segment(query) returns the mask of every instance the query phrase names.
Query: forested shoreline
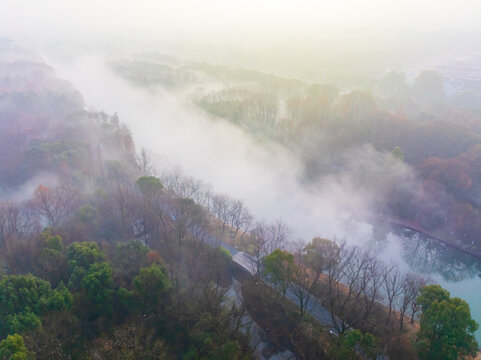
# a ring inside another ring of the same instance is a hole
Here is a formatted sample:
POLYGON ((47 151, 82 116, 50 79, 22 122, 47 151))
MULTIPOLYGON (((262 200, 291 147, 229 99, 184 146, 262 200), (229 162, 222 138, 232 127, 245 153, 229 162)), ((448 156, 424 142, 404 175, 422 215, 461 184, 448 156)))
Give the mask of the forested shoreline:
POLYGON ((334 84, 315 84, 256 71, 202 63, 183 62, 178 59, 166 59, 153 56, 136 60, 119 62, 112 65, 115 70, 136 86, 151 88, 161 86, 170 89, 182 89, 196 86, 191 101, 210 115, 233 123, 257 139, 277 142, 291 150, 303 163, 304 170, 301 180, 314 186, 326 177, 338 177, 340 182, 347 177, 356 179, 359 190, 369 194, 369 212, 399 219, 427 232, 441 234, 444 241, 478 256, 481 218, 479 203, 480 177, 478 173, 480 134, 481 93, 479 88, 473 87, 449 95, 444 89, 450 86, 449 79, 434 71, 422 71, 408 81, 404 73, 392 71, 380 79, 355 86, 338 87, 334 84), (213 83, 218 90, 209 90, 213 83))
POLYGON ((128 129, 116 115, 87 111, 80 94, 67 83, 58 80, 50 67, 31 61, 7 62, 0 70, 1 188, 0 217, 0 359, 7 359, 236 359, 258 358, 255 328, 260 325, 274 353, 289 349, 297 358, 354 359, 374 358, 383 353, 395 359, 435 356, 449 349, 451 356, 473 356, 478 348, 472 333, 477 329, 466 303, 417 275, 386 265, 364 250, 320 238, 299 242, 293 241, 288 224, 281 220, 270 222, 255 218, 241 201, 216 192, 207 185, 178 171, 157 170, 147 150, 137 150, 128 129), (218 245, 225 242, 249 254, 255 263, 254 276, 238 275, 228 250, 218 245), (309 305, 320 302, 330 311, 332 325, 321 324, 309 317, 309 305), (451 318, 437 316, 442 312, 461 317, 450 334, 435 332, 451 318), (286 302, 285 294, 291 290, 300 305, 286 302), (453 336, 457 346, 439 340, 440 335, 453 336), (241 292, 233 296, 234 280, 241 282, 241 292))

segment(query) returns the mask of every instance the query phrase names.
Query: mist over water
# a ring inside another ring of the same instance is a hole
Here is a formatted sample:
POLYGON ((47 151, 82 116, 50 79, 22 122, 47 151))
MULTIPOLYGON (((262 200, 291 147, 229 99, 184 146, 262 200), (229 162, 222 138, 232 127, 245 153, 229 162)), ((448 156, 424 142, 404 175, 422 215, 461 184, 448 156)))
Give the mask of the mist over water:
MULTIPOLYGON (((0 203, 17 206, 35 219, 35 237, 16 234, 2 243, 0 275, 31 273, 50 280, 53 291, 57 281, 41 258, 59 222, 49 211, 50 200, 73 220, 58 227, 65 243, 95 240, 107 252, 115 289, 120 285, 114 308, 124 311, 124 300, 136 299, 133 276, 125 277, 111 246, 135 238, 150 246, 147 261, 164 265, 177 292, 168 302, 186 304, 178 280, 185 277, 188 301, 206 300, 204 289, 197 291, 200 276, 214 268, 211 258, 226 257, 210 247, 182 246, 182 234, 194 227, 182 223, 175 209, 199 223, 206 220, 191 202, 162 193, 156 203, 146 194, 159 189, 157 179, 142 178, 134 197, 115 183, 121 170, 128 169, 130 186, 135 183, 135 151, 147 150, 157 174, 168 185, 176 173, 201 182, 203 190, 241 200, 255 221, 281 221, 290 227, 286 250, 299 249, 317 236, 368 251, 377 267, 356 268, 358 257, 347 259, 352 273, 382 285, 376 294, 365 281, 363 293, 386 304, 391 264, 403 272, 419 274, 469 303, 472 318, 481 325, 481 256, 481 228, 481 26, 481 1, 345 0, 339 2, 299 1, 205 0, 115 2, 111 0, 74 2, 18 0, 0 2, 0 80, 1 144, 0 203), (173 216, 158 222, 156 206, 165 206, 173 216), (62 193, 64 181, 84 188, 67 189, 62 193)), ((366 307, 366 316, 347 327, 372 332, 388 357, 396 335, 390 325, 391 302, 385 328, 382 313, 366 307)), ((197 349, 197 333, 191 313, 184 329, 190 340, 170 342, 156 324, 154 333, 169 352, 196 356, 185 344, 197 349)), ((86 348, 97 353, 108 339, 122 333, 124 326, 115 313, 113 325, 102 329, 86 348)), ((48 325, 59 325, 49 315, 44 327, 26 335, 26 343, 47 349, 42 338, 55 336, 48 325)), ((138 347, 153 353, 158 342, 136 325, 135 335, 152 344, 138 347)), ((407 350, 416 352, 421 338, 405 331, 407 350)), ((168 319, 165 329, 182 329, 183 317, 168 319)), ((222 196, 209 203, 221 219, 222 196)), ((342 339, 327 334, 322 351, 342 339)), ((409 275, 402 283, 404 296, 415 281, 409 275)), ((286 325, 264 328, 280 334, 292 327, 286 325)), ((86 297, 81 288, 72 291, 76 303, 86 297)), ((256 242, 245 241, 243 250, 250 253, 256 242)), ((231 278, 230 264, 218 285, 231 278)), ((299 277, 289 284, 307 290, 299 277)), ((335 282, 348 284, 347 270, 335 282)), ((332 307, 328 310, 344 320, 344 313, 332 307)), ((73 334, 78 331, 66 319, 61 319, 73 334)), ((63 270, 69 263, 55 265, 63 275, 71 273, 63 270)), ((135 312, 125 311, 126 326, 135 312)), ((481 345, 481 328, 473 334, 481 345)), ((95 318, 92 326, 108 324, 95 318)), ((68 260, 60 243, 61 259, 68 260)), ((257 290, 252 299, 263 300, 257 290)), ((306 256, 300 263, 311 267, 306 256)), ((329 294, 329 305, 338 301, 329 294)), ((232 343, 221 339, 219 347, 232 343)), ((409 302, 415 307, 414 292, 409 302)), ((169 305, 169 315, 177 309, 169 305)))
MULTIPOLYGON (((479 260, 416 233, 400 234, 387 230, 380 235, 375 233, 375 228, 366 222, 352 217, 351 213, 370 213, 370 194, 364 193, 362 188, 357 188, 353 174, 335 178, 325 178, 320 183, 309 187, 299 182, 302 166, 292 153, 281 146, 273 143, 256 141, 239 128, 222 119, 213 119, 193 106, 182 93, 170 92, 160 87, 154 90, 133 87, 109 68, 105 59, 96 55, 88 55, 66 62, 47 55, 45 60, 55 68, 59 77, 69 80, 83 95, 88 108, 109 113, 117 113, 121 122, 129 127, 138 148, 145 147, 166 160, 160 166, 180 166, 186 174, 213 186, 215 191, 243 200, 256 218, 269 220, 282 219, 292 228, 294 238, 305 242, 316 236, 339 240, 371 250, 387 263, 397 264, 401 269, 426 275, 455 295, 470 302, 473 318, 481 323, 481 308, 478 303, 481 296, 481 282, 478 275, 481 268, 479 260)), ((376 162, 383 161, 383 155, 367 147, 356 160, 359 167, 376 166, 376 162)), ((398 175, 415 182, 408 166, 394 168, 398 175)), ((475 335, 481 341, 481 331, 475 335)))
POLYGON ((349 183, 340 184, 330 181, 317 187, 307 190, 298 182, 301 171, 301 165, 288 150, 274 143, 259 143, 248 136, 245 132, 225 121, 212 119, 207 115, 196 109, 186 99, 159 88, 152 92, 139 88, 134 88, 108 68, 102 58, 97 56, 86 56, 68 63, 59 62, 47 57, 47 62, 54 66, 59 76, 69 80, 83 94, 87 107, 112 113, 117 113, 121 121, 131 129, 137 148, 144 147, 167 159, 168 163, 181 166, 185 173, 213 186, 215 191, 243 200, 257 218, 272 220, 282 218, 292 227, 296 236, 307 240, 315 236, 352 240, 355 233, 356 242, 367 239, 370 232, 370 226, 358 222, 350 218, 348 210, 365 211, 368 205, 364 195, 346 187, 349 183))

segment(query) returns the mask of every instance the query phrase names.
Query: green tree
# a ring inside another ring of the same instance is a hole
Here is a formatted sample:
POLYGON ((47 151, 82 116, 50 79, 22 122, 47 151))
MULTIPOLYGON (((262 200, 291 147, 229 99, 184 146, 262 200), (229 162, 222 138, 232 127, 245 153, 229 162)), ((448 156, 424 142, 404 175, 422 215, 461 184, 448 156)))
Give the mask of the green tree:
POLYGON ((336 358, 341 360, 356 359, 360 358, 359 354, 363 354, 370 359, 375 358, 377 354, 381 352, 378 345, 378 341, 376 339, 372 334, 368 333, 363 334, 360 330, 356 329, 354 330, 348 330, 342 338, 340 339, 339 346, 335 351, 336 358))
POLYGON ((48 306, 50 310, 56 311, 67 310, 71 308, 73 303, 73 299, 72 295, 63 282, 61 282, 54 291, 48 301, 48 306))
POLYGON ((95 263, 102 261, 104 256, 96 243, 92 242, 73 242, 67 249, 67 260, 69 268, 71 274, 69 282, 69 287, 77 290, 80 286, 80 283, 83 277, 87 272, 90 266, 95 263))
POLYGON ((141 268, 139 274, 135 276, 132 282, 135 294, 138 298, 144 307, 150 310, 154 310, 156 308, 166 291, 170 286, 169 280, 165 268, 153 263, 150 267, 141 268))
POLYGON ((291 280, 296 264, 294 263, 294 259, 293 255, 285 251, 279 249, 275 249, 274 251, 263 259, 264 268, 265 274, 274 284, 282 293, 284 297, 285 296, 289 283, 291 280))
POLYGON ((56 289, 52 291, 51 286, 49 282, 28 274, 29 275, 9 276, 4 276, 0 282, 0 337, 30 329, 35 329, 41 326, 41 316, 50 311, 58 311, 69 309, 72 305, 72 296, 62 281, 56 289))
POLYGON ((42 234, 42 238, 44 246, 43 245, 43 250, 48 253, 55 253, 53 254, 62 253, 64 250, 62 239, 59 235, 53 235, 51 231, 49 230, 45 230, 42 234))
POLYGON ((404 161, 404 156, 400 147, 398 146, 395 146, 391 152, 391 155, 396 159, 401 160, 399 161, 404 161))
POLYGON ((177 198, 172 202, 171 215, 174 221, 174 228, 177 235, 179 251, 182 242, 190 229, 194 228, 197 226, 203 226, 207 220, 206 210, 189 198, 177 198))
POLYGON ((87 227, 96 228, 98 225, 99 214, 98 213, 98 209, 89 205, 83 205, 78 208, 76 214, 76 220, 80 222, 82 224, 87 227))
POLYGON ((330 240, 318 237, 314 237, 311 242, 307 244, 304 248, 304 253, 303 260, 306 265, 315 271, 319 274, 324 271, 335 263, 339 260, 339 256, 340 250, 337 244, 330 240))
POLYGON ((41 318, 37 315, 27 310, 26 311, 19 313, 8 315, 6 318, 5 325, 7 330, 6 332, 7 334, 20 333, 26 330, 32 330, 37 329, 41 327, 41 318))
POLYGON ((51 286, 49 282, 29 274, 27 275, 18 275, 4 276, 0 282, 0 337, 3 337, 14 332, 30 328, 35 328, 40 326, 40 319, 38 316, 47 311, 52 291, 51 286))
POLYGON ((0 343, 0 360, 32 360, 35 358, 33 353, 29 352, 27 348, 24 343, 23 337, 18 334, 10 335, 0 343))
POLYGON ((231 263, 233 258, 231 254, 228 250, 223 247, 217 247, 216 250, 222 260, 223 261, 227 264, 226 265, 231 263))
POLYGON ((428 285, 423 288, 418 298, 417 297, 417 302, 421 308, 422 312, 426 312, 429 307, 436 301, 439 303, 444 300, 450 300, 450 293, 439 285, 428 285))
POLYGON ((95 242, 73 242, 67 249, 67 258, 69 266, 71 269, 75 267, 81 267, 86 270, 91 265, 102 260, 103 258, 103 254, 95 242))
POLYGON ((67 273, 67 264, 64 247, 62 239, 59 235, 53 235, 50 230, 47 230, 42 233, 41 240, 42 248, 36 264, 39 276, 50 281, 54 285, 56 285, 65 278, 65 274, 67 273))
POLYGON ((114 292, 113 281, 113 275, 111 265, 106 262, 99 262, 91 265, 86 273, 81 280, 81 288, 85 293, 88 304, 89 317, 94 318, 104 315, 109 316, 113 310, 112 304, 112 297, 114 292))
POLYGON ((143 176, 139 178, 138 178, 136 182, 136 184, 144 196, 148 197, 152 197, 156 195, 161 192, 163 188, 163 184, 161 182, 157 177, 153 176, 143 176))
POLYGON ((117 244, 113 258, 115 275, 116 281, 120 282, 121 286, 126 286, 131 283, 133 277, 139 272, 140 268, 147 265, 147 258, 146 254, 149 252, 149 248, 140 241, 138 240, 130 240, 130 241, 119 243, 117 244))
POLYGON ((420 329, 417 334, 420 344, 419 352, 422 359, 453 360, 466 356, 475 356, 478 346, 473 334, 477 330, 478 325, 471 317, 469 305, 463 300, 459 298, 450 298, 450 294, 438 285, 431 285, 423 288, 420 295, 417 300, 422 309, 422 315, 420 321, 420 329))
POLYGON ((96 238, 99 233, 99 225, 101 217, 97 208, 87 204, 79 207, 76 212, 71 225, 71 232, 77 240, 86 241, 91 240, 96 238))

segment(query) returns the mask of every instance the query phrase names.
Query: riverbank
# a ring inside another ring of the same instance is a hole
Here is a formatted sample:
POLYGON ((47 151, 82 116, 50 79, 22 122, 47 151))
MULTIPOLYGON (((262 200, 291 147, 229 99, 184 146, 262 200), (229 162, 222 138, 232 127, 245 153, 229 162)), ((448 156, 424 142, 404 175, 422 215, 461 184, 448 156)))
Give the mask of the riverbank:
POLYGON ((389 217, 385 216, 381 217, 373 215, 368 215, 367 218, 370 224, 374 222, 382 222, 401 229, 404 228, 414 231, 438 241, 451 248, 458 250, 475 257, 481 260, 481 251, 473 250, 465 247, 461 244, 454 242, 446 236, 444 231, 430 231, 423 228, 423 227, 416 223, 401 219, 393 217, 389 217))

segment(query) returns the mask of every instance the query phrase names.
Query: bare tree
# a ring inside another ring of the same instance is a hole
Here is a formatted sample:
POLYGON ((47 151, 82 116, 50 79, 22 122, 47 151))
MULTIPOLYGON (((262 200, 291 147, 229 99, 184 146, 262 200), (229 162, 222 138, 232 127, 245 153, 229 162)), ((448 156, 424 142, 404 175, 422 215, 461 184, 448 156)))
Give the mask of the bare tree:
POLYGON ((240 235, 240 239, 243 239, 246 234, 251 228, 252 224, 254 220, 254 217, 247 208, 244 208, 243 213, 241 216, 242 220, 240 227, 242 234, 240 235))
POLYGON ((268 243, 267 226, 266 222, 260 222, 258 221, 255 225, 250 234, 251 254, 256 262, 252 264, 255 266, 254 273, 255 271, 256 276, 261 276, 262 260, 265 256, 269 254, 269 250, 270 248, 268 243))
POLYGON ((229 222, 232 216, 233 200, 229 197, 225 195, 215 195, 212 199, 212 207, 214 215, 217 217, 219 223, 222 227, 222 232, 225 233, 226 226, 229 222))
POLYGON ((186 198, 176 198, 178 197, 170 199, 168 207, 169 213, 177 238, 179 248, 186 235, 195 225, 199 224, 205 216, 204 210, 195 204, 193 200, 186 198))
POLYGON ((113 188, 111 194, 113 208, 114 212, 114 216, 118 217, 119 215, 122 227, 126 233, 131 234, 132 230, 132 225, 136 220, 135 206, 134 206, 137 195, 137 190, 135 186, 132 182, 125 182, 121 181, 116 184, 113 188))
POLYGON ((139 168, 142 176, 149 176, 154 174, 158 171, 157 170, 152 160, 152 154, 144 148, 142 148, 140 152, 140 153, 137 154, 136 159, 139 168))
POLYGON ((268 230, 268 235, 269 237, 268 242, 269 248, 269 253, 276 249, 283 249, 286 245, 292 233, 291 229, 285 222, 279 219, 269 225, 268 230))
POLYGON ((378 318, 371 319, 373 308, 376 302, 382 303, 384 296, 382 289, 387 273, 387 267, 373 256, 368 259, 368 263, 365 269, 363 276, 367 284, 366 284, 363 296, 364 310, 363 322, 372 329, 378 322, 378 318))
POLYGON ((366 275, 366 268, 368 267, 369 257, 357 248, 350 248, 342 244, 339 248, 339 255, 336 261, 331 262, 326 270, 328 289, 328 296, 329 308, 333 324, 339 334, 343 334, 362 319, 361 298, 367 286, 366 275))
POLYGON ((132 176, 131 169, 119 161, 107 161, 108 178, 110 185, 110 194, 112 210, 112 216, 120 220, 123 231, 130 234, 132 231, 132 225, 135 220, 135 212, 132 205, 137 194, 137 189, 134 183, 131 182, 132 176))
POLYGON ((12 272, 15 273, 21 270, 26 271, 31 271, 31 266, 35 265, 35 259, 37 255, 36 241, 41 230, 41 227, 37 217, 28 207, 11 203, 0 203, 0 256, 12 272))
POLYGON ((142 238, 146 244, 153 245, 152 240, 163 238, 168 238, 168 226, 169 222, 168 213, 169 194, 161 191, 157 191, 146 195, 139 192, 136 198, 132 199, 132 204, 136 203, 139 205, 136 207, 137 213, 134 220, 135 236, 142 238))
POLYGON ((164 185, 178 196, 182 198, 189 198, 194 199, 198 191, 200 191, 202 184, 201 182, 192 177, 184 175, 180 168, 174 168, 173 170, 162 175, 161 179, 164 185))
POLYGON ((244 206, 242 201, 240 200, 232 200, 232 202, 230 212, 230 226, 232 235, 235 237, 239 229, 241 216, 243 212, 244 206))
POLYGON ((231 220, 232 238, 236 237, 240 229, 243 229, 243 233, 241 237, 248 231, 253 219, 253 217, 250 213, 248 209, 244 206, 243 202, 239 200, 234 202, 231 211, 231 220))
POLYGON ((262 259, 276 249, 282 249, 287 242, 291 232, 289 227, 285 223, 279 220, 271 224, 261 221, 257 222, 250 234, 251 255, 254 257, 257 268, 255 269, 258 276, 260 276, 262 272, 262 259))
POLYGON ((319 280, 318 274, 302 264, 304 254, 302 248, 295 252, 296 265, 293 268, 292 276, 290 277, 289 288, 297 299, 301 316, 303 316, 309 309, 309 305, 313 308, 318 301, 318 297, 314 296, 314 291, 318 284, 319 280))
POLYGON ((64 226, 79 206, 78 192, 72 188, 64 185, 56 187, 52 189, 46 187, 41 184, 35 191, 32 203, 34 207, 50 227, 55 228, 60 228, 64 226))
POLYGON ((414 324, 415 318, 419 310, 419 305, 417 301, 417 299, 419 295, 422 288, 428 284, 428 280, 427 280, 423 277, 420 275, 415 275, 412 280, 410 284, 411 291, 413 292, 412 300, 409 307, 411 315, 410 314, 411 319, 410 320, 411 324, 414 324))
POLYGON ((8 254, 16 239, 24 238, 28 232, 29 224, 29 219, 23 216, 22 210, 17 206, 9 202, 7 203, 0 203, 0 248, 3 254, 8 254))
POLYGON ((179 196, 186 198, 194 199, 195 198, 197 193, 201 190, 202 186, 202 182, 194 178, 189 176, 190 177, 184 177, 184 178, 181 184, 181 190, 179 196))
POLYGON ((287 113, 290 119, 293 123, 300 123, 303 117, 302 118, 303 113, 304 99, 298 96, 294 96, 292 97, 287 99, 286 103, 286 107, 287 113))
POLYGON ((412 310, 412 318, 414 321, 414 317, 417 310, 417 304, 416 300, 419 294, 422 287, 426 285, 426 280, 419 275, 413 273, 409 273, 405 276, 402 288, 402 295, 399 302, 399 326, 400 330, 402 330, 406 322, 407 311, 412 310))
POLYGON ((387 273, 384 279, 383 287, 386 295, 388 308, 388 314, 386 320, 386 324, 389 325, 391 318, 392 312, 394 309, 398 297, 402 295, 403 290, 403 286, 405 279, 406 274, 401 272, 396 266, 392 266, 391 268, 387 270, 387 273))
POLYGON ((201 184, 198 190, 193 195, 193 200, 198 204, 203 207, 210 213, 211 213, 211 209, 212 203, 211 205, 213 195, 213 191, 211 185, 201 184))

